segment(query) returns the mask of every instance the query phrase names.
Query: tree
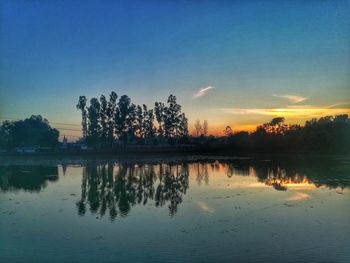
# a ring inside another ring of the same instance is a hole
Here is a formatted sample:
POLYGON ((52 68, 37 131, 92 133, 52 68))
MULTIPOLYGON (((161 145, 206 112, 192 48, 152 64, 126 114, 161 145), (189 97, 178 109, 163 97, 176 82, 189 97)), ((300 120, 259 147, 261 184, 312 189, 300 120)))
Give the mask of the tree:
POLYGON ((9 148, 13 147, 14 145, 12 131, 14 124, 14 122, 8 121, 4 121, 0 127, 0 147, 9 148))
POLYGON ((78 102, 78 104, 76 106, 78 110, 81 110, 82 114, 82 120, 81 125, 82 123, 82 128, 83 138, 86 139, 87 133, 87 113, 86 106, 87 100, 85 96, 80 96, 78 102))
POLYGON ((100 136, 100 116, 101 106, 97 98, 92 98, 90 101, 90 105, 88 108, 88 143, 94 146, 97 146, 99 142, 100 136))
POLYGON ((108 104, 105 96, 103 95, 101 95, 100 100, 100 104, 99 121, 100 125, 99 126, 99 135, 102 145, 106 145, 107 143, 109 130, 108 129, 108 122, 107 118, 108 118, 107 114, 108 108, 108 104))
POLYGON ((108 102, 104 95, 101 95, 100 99, 91 98, 89 107, 86 107, 86 98, 83 96, 80 97, 77 107, 82 110, 83 121, 82 120, 83 129, 86 122, 84 118, 88 118, 86 132, 88 139, 88 143, 93 146, 104 147, 113 147, 113 142, 115 137, 126 144, 130 140, 135 139, 139 140, 152 138, 157 134, 160 138, 164 137, 169 138, 177 138, 171 142, 176 143, 178 137, 183 137, 188 135, 188 121, 184 113, 181 112, 181 106, 177 104, 175 95, 168 96, 167 105, 156 101, 154 110, 148 109, 146 105, 138 106, 132 103, 130 98, 126 95, 121 96, 117 102, 118 95, 112 91, 108 102), (154 124, 155 117, 158 122, 158 130, 154 124))
POLYGON ((197 120, 194 126, 195 126, 195 133, 197 137, 201 136, 203 131, 203 128, 201 122, 198 120, 197 120))
POLYGON ((168 98, 167 103, 169 104, 168 105, 165 109, 166 114, 165 123, 165 136, 168 137, 174 137, 178 136, 178 130, 180 125, 180 121, 181 107, 176 101, 176 96, 175 96, 171 94, 168 98))
POLYGON ((183 112, 180 116, 179 129, 179 134, 177 134, 181 137, 187 137, 188 135, 188 120, 183 112))
POLYGON ((208 121, 206 120, 204 120, 203 125, 203 134, 204 136, 208 136, 208 121))
POLYGON ((144 138, 144 116, 142 107, 139 104, 136 108, 136 112, 135 127, 135 133, 138 138, 144 138))
POLYGON ((115 127, 116 133, 119 139, 123 141, 125 145, 126 144, 128 140, 128 136, 134 136, 136 123, 136 107, 135 105, 131 103, 131 99, 126 95, 122 95, 119 100, 118 105, 115 116, 115 127))
POLYGON ((24 120, 16 121, 12 122, 6 121, 0 126, 1 144, 2 147, 10 148, 14 147, 23 146, 34 146, 53 147, 58 144, 59 131, 55 129, 50 126, 48 120, 43 118, 39 115, 32 115, 31 117, 24 120))
POLYGON ((148 139, 153 138, 155 134, 154 119, 154 114, 152 109, 148 110, 147 106, 144 103, 143 105, 143 127, 144 137, 148 139))
POLYGON ((233 133, 233 131, 231 127, 230 126, 226 126, 224 132, 226 136, 231 136, 233 133))
POLYGON ((118 96, 115 92, 111 92, 109 99, 109 101, 107 107, 107 111, 106 113, 107 117, 108 133, 107 138, 108 136, 108 142, 111 148, 113 145, 114 135, 114 131, 115 127, 114 120, 116 112, 116 105, 117 107, 116 101, 118 97, 118 96))
POLYGON ((165 117, 166 119, 165 107, 164 103, 160 102, 155 102, 155 114, 158 124, 158 128, 157 133, 158 131, 158 135, 161 139, 164 135, 165 127, 165 117))
POLYGON ((283 117, 275 117, 277 118, 273 118, 270 122, 263 124, 263 127, 267 133, 272 134, 281 134, 283 130, 284 126, 285 118, 283 117))

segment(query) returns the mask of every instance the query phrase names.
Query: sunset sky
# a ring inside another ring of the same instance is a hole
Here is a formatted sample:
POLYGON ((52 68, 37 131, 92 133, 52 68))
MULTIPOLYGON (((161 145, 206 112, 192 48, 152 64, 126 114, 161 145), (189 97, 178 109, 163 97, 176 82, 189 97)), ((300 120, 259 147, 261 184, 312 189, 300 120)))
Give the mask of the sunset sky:
POLYGON ((257 125, 278 116, 284 116, 288 122, 302 124, 309 118, 350 112, 350 1, 342 1, 159 1, 51 1, 35 0, 29 1, 1 0, 0 8, 0 120, 24 118, 34 114, 41 114, 64 134, 73 139, 80 135, 80 114, 75 107, 79 95, 85 95, 89 98, 116 91, 119 96, 125 94, 129 95, 134 103, 153 106, 155 101, 165 101, 169 94, 176 95, 190 121, 190 131, 196 120, 208 120, 210 134, 220 134, 228 124, 235 130, 251 130, 257 125))

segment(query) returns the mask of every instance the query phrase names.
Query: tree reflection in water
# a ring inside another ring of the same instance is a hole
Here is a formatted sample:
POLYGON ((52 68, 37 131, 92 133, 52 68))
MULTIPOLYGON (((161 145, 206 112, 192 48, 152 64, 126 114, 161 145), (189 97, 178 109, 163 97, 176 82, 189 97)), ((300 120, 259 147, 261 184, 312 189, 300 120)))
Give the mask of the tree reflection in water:
POLYGON ((0 189, 5 192, 13 192, 17 191, 22 190, 30 192, 39 192, 47 186, 47 181, 53 182, 58 180, 58 167, 56 166, 20 165, 15 165, 11 166, 0 166, 0 189))
POLYGON ((110 218, 113 220, 118 216, 127 216, 132 206, 139 204, 146 205, 149 200, 154 200, 156 206, 162 206, 168 203, 169 213, 173 216, 177 211, 177 207, 182 201, 184 195, 189 186, 188 179, 189 175, 188 168, 188 164, 161 164, 157 165, 135 164, 108 164, 104 165, 89 165, 84 167, 82 183, 82 193, 81 198, 77 203, 78 211, 80 215, 85 215, 87 204, 91 212, 100 214, 101 216, 105 215, 108 209, 110 218))
MULTIPOLYGON (((107 213, 112 220, 119 216, 125 216, 129 214, 132 206, 149 204, 153 202, 156 207, 168 206, 169 213, 172 217, 177 211, 178 207, 189 188, 189 177, 194 178, 198 185, 209 184, 210 176, 225 175, 230 178, 235 177, 240 177, 250 176, 256 178, 260 182, 279 191, 286 191, 291 187, 314 188, 323 186, 330 188, 350 188, 350 166, 347 160, 322 159, 322 161, 309 159, 305 160, 281 160, 275 161, 263 160, 244 159, 240 160, 224 160, 218 161, 212 160, 170 163, 147 164, 143 163, 106 163, 102 165, 90 164, 83 166, 80 200, 77 202, 78 214, 85 215, 87 211, 103 216, 107 213)), ((34 193, 38 193, 47 186, 49 182, 58 181, 58 166, 18 165, 7 166, 0 166, 0 191, 5 192, 28 191, 34 193)), ((62 175, 69 174, 69 169, 66 165, 62 165, 62 175)))
MULTIPOLYGON (((199 186, 203 181, 207 186, 209 182, 209 166, 207 162, 198 162, 194 164, 195 168, 194 169, 196 173, 196 180, 199 186)), ((211 165, 212 170, 215 169, 215 165, 217 166, 220 164, 217 162, 213 162, 215 163, 211 163, 210 167, 211 165)))

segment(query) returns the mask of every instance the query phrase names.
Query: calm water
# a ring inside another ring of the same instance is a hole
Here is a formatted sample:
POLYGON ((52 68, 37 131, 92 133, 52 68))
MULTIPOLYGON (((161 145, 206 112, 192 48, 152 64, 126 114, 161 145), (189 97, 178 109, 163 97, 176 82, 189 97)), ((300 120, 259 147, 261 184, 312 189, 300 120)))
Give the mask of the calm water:
POLYGON ((172 162, 86 162, 82 165, 78 162, 67 165, 0 165, 0 262, 6 262, 226 262, 350 262, 350 159, 318 159, 310 161, 276 161, 257 159, 219 161, 214 159, 210 161, 172 162))

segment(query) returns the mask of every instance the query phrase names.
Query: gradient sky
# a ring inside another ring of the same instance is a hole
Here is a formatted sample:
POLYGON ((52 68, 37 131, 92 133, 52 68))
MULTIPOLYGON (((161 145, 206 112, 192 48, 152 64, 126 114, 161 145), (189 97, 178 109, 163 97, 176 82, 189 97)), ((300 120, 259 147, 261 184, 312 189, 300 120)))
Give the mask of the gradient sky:
MULTIPOLYGON (((87 1, 1 0, 0 8, 0 118, 23 118, 35 114, 41 114, 52 122, 80 124, 80 114, 75 107, 79 95, 85 95, 89 98, 116 91, 118 95, 128 94, 136 104, 144 103, 152 107, 155 101, 165 101, 170 93, 175 94, 190 120, 190 131, 196 119, 209 121, 209 133, 218 134, 229 124, 234 130, 250 129, 277 116, 285 116, 289 123, 303 123, 307 119, 327 114, 350 113, 350 1, 156 1, 87 1)), ((61 130, 62 134, 79 136, 78 131, 61 130)), ((79 130, 79 126, 64 126, 57 124, 53 126, 79 130)))

